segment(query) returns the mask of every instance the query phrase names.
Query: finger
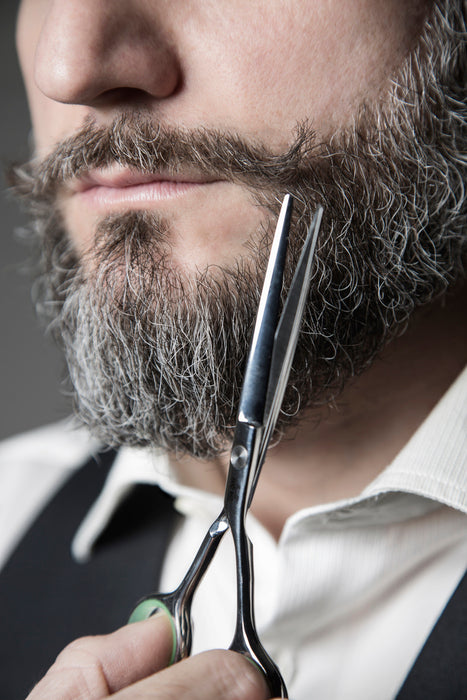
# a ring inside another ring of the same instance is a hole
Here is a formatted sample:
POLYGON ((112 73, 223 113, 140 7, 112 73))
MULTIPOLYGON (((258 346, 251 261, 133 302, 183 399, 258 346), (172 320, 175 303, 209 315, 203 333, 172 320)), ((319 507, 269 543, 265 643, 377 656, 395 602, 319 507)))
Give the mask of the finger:
POLYGON ((33 690, 26 700, 97 700, 104 698, 129 685, 156 672, 168 664, 172 654, 173 642, 172 626, 167 615, 160 613, 144 621, 126 626, 109 635, 77 639, 65 648, 39 684, 33 690))
POLYGON ((265 700, 270 697, 264 677, 254 665, 238 653, 222 650, 216 650, 202 653, 182 661, 121 691, 114 696, 114 700, 182 700, 237 700, 265 700))

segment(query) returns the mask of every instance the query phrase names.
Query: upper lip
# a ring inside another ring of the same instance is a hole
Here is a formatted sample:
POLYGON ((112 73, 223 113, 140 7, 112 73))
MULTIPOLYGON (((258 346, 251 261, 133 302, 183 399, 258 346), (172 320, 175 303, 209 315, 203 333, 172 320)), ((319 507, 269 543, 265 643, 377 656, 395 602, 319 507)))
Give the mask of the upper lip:
POLYGON ((125 188, 157 182, 174 182, 200 184, 214 182, 220 178, 211 176, 194 171, 189 171, 177 173, 170 173, 161 171, 152 173, 145 173, 125 168, 107 168, 93 170, 77 178, 72 184, 72 190, 76 192, 84 192, 95 187, 120 188, 125 188))

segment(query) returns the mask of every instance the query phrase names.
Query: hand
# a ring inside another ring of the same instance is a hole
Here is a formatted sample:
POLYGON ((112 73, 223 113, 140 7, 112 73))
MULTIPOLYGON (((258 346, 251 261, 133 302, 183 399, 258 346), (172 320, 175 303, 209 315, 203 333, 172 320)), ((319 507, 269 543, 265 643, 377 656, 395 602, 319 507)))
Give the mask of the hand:
POLYGON ((269 696, 264 678, 244 657, 232 651, 219 650, 206 652, 182 661, 167 668, 172 651, 172 628, 166 615, 161 613, 142 622, 134 623, 105 636, 87 637, 76 640, 65 648, 44 677, 28 696, 27 700, 95 700, 110 697, 120 700, 216 700, 265 700, 269 696))

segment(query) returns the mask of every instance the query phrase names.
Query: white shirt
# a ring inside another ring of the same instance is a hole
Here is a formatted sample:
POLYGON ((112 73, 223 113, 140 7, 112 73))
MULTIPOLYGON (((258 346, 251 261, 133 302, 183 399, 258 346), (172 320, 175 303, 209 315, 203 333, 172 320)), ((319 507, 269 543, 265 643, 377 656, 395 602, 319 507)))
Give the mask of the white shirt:
MULTIPOLYGON (((259 522, 249 515, 249 533, 254 545, 255 566, 256 617, 262 641, 281 668, 292 700, 387 700, 394 698, 432 627, 467 567, 467 369, 442 399, 398 456, 358 497, 298 511, 288 519, 277 544, 259 522)), ((8 440, 0 446, 0 565, 43 505, 77 467, 100 447, 84 431, 73 430, 70 424, 61 424, 8 440)), ((72 546, 75 557, 82 560, 92 555, 92 545, 126 492, 136 481, 156 483, 176 497, 175 506, 184 515, 170 545, 164 566, 160 590, 171 590, 179 583, 212 520, 222 508, 220 498, 178 484, 165 457, 151 450, 121 449, 101 494, 77 532, 72 546)), ((230 645, 235 615, 235 574, 231 541, 227 534, 196 595, 193 608, 195 626, 194 651, 230 645)))

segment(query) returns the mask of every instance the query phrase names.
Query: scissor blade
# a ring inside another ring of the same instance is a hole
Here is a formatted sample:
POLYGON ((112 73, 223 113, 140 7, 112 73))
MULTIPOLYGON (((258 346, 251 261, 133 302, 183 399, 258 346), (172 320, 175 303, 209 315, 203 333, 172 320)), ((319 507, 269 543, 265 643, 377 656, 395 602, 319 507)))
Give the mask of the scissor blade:
POLYGON ((316 245, 322 218, 323 210, 320 206, 316 211, 310 224, 307 235, 275 335, 275 341, 265 407, 265 426, 258 464, 258 472, 262 465, 269 440, 275 427, 284 396, 297 343, 302 318, 311 280, 311 273, 316 245))
POLYGON ((292 207, 292 199, 291 195, 286 195, 283 202, 273 241, 262 291, 251 345, 243 383, 239 407, 238 418, 240 422, 259 426, 264 424, 264 419, 276 328, 279 310, 292 207))

